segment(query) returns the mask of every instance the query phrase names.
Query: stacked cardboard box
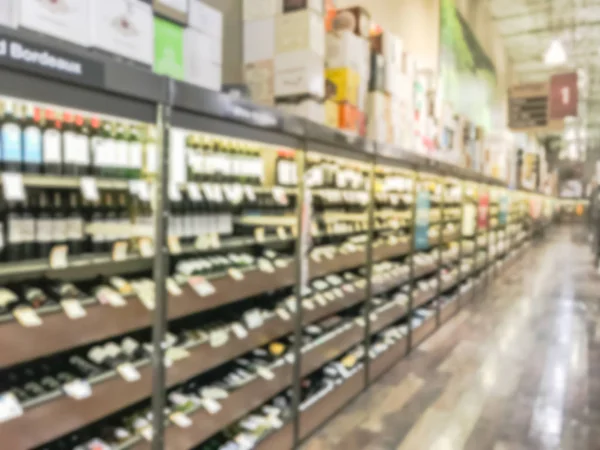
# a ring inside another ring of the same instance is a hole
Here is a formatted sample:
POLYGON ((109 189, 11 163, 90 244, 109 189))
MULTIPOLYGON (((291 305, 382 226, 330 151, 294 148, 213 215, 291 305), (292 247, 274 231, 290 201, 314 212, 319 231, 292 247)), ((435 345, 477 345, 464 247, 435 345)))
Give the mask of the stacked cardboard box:
POLYGON ((365 135, 365 117, 366 99, 370 72, 369 59, 369 43, 368 38, 370 17, 364 8, 355 7, 338 11, 332 30, 327 34, 326 43, 326 72, 327 84, 330 90, 328 94, 328 109, 337 110, 337 116, 333 113, 329 116, 328 125, 339 128, 354 134, 365 135), (335 105, 331 106, 332 100, 335 105))
POLYGON ((324 24, 322 0, 244 0, 243 8, 244 26, 244 78, 254 100, 264 104, 274 104, 292 114, 305 117, 318 122, 324 122, 325 118, 323 103, 324 91, 324 24))

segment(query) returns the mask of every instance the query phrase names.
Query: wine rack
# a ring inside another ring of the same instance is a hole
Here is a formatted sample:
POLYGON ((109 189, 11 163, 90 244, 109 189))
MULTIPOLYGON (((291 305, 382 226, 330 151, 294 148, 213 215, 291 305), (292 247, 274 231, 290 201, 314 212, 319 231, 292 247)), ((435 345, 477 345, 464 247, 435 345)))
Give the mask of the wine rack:
MULTIPOLYGON (((113 148, 151 149, 141 155, 156 155, 156 164, 124 167, 110 163, 40 167, 35 174, 27 162, 3 163, 1 224, 6 224, 7 210, 38 223, 50 209, 38 206, 39 192, 77 193, 85 199, 92 185, 100 200, 80 203, 83 218, 101 232, 86 233, 86 251, 65 253, 58 261, 40 250, 0 264, 0 431, 5 448, 50 450, 68 448, 148 449, 156 441, 170 449, 217 448, 232 441, 245 448, 294 448, 332 415, 472 301, 480 300, 491 280, 525 252, 533 230, 551 221, 554 199, 532 192, 508 189, 502 182, 467 170, 351 136, 272 109, 165 78, 98 57, 104 75, 101 85, 83 78, 66 81, 55 74, 0 66, 0 102, 26 105, 24 117, 3 113, 0 122, 32 127, 42 110, 64 140, 63 125, 85 141, 101 134, 113 148), (29 209, 12 205, 15 183, 37 207, 29 209), (126 195, 127 209, 117 214, 113 196, 126 195), (94 237, 109 231, 117 235, 94 246, 94 237), (100 133, 96 117, 115 126, 100 133), (163 365, 152 361, 164 352, 163 365)), ((60 208, 53 208, 49 219, 62 218, 60 208)), ((51 246, 69 245, 57 237, 51 246)))

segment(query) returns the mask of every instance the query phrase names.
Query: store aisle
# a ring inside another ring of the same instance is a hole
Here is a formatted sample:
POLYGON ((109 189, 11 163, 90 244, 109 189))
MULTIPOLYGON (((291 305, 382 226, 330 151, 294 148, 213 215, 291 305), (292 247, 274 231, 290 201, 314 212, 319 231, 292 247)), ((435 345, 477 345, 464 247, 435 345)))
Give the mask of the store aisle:
POLYGON ((341 449, 346 450, 443 450, 600 449, 600 278, 591 271, 591 258, 588 248, 572 241, 569 229, 551 231, 544 243, 531 250, 491 286, 483 299, 476 299, 471 306, 463 310, 409 356, 386 374, 367 392, 358 398, 307 442, 303 450, 341 449))

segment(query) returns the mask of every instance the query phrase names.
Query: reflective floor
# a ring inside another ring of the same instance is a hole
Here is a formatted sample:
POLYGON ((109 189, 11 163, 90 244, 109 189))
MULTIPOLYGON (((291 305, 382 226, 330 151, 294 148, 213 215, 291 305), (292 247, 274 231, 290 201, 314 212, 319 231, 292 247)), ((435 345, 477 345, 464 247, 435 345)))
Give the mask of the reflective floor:
POLYGON ((379 379, 370 389, 355 400, 305 443, 303 450, 341 449, 346 450, 460 450, 516 450, 527 449, 600 450, 600 277, 592 269, 589 246, 575 242, 571 229, 558 229, 547 234, 545 242, 532 247, 524 257, 491 284, 486 294, 460 312, 409 356, 379 379))

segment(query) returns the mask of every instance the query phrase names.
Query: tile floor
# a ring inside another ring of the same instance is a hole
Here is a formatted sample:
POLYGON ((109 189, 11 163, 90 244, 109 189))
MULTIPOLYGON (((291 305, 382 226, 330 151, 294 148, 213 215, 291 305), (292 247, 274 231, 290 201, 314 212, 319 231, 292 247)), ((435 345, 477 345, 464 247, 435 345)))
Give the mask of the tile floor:
POLYGON ((600 450, 600 277, 592 270, 590 248, 573 240, 572 230, 561 228, 549 232, 543 244, 537 244, 492 284, 484 295, 462 310, 420 346, 383 376, 367 391, 353 401, 305 443, 302 450, 428 450, 514 450, 531 449, 600 450))

